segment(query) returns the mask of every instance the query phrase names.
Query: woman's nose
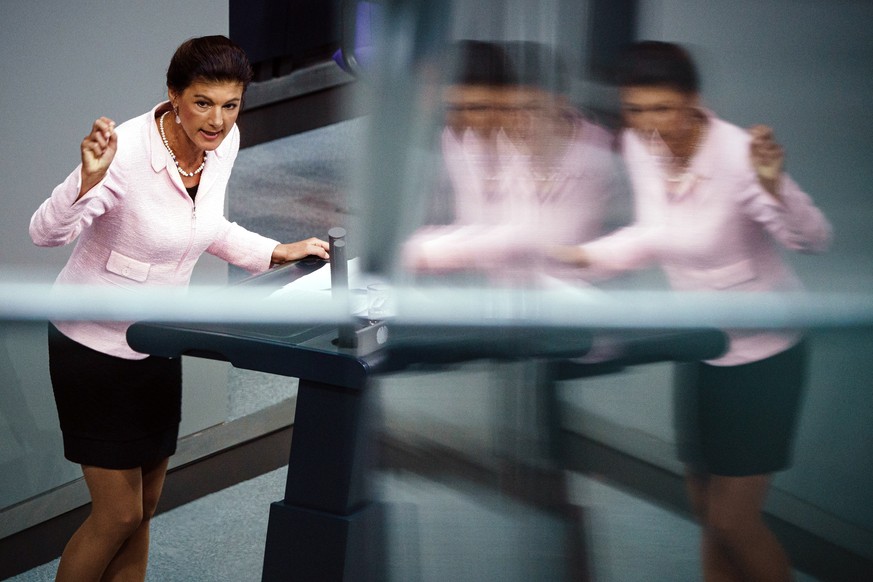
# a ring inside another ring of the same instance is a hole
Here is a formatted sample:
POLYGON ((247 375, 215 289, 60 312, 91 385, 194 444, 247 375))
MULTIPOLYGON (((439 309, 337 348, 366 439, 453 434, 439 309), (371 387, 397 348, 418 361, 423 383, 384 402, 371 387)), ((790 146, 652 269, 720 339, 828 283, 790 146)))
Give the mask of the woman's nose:
POLYGON ((209 121, 213 127, 220 128, 223 124, 222 109, 217 107, 212 109, 209 121))

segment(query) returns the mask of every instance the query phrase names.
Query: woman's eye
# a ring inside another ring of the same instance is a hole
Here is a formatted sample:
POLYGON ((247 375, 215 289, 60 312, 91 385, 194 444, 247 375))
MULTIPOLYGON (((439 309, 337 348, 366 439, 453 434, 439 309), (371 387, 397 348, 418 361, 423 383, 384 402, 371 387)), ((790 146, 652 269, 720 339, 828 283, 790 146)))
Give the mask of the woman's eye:
POLYGON ((238 105, 235 103, 225 104, 225 109, 232 110, 236 109, 238 105))
POLYGON ((627 115, 638 115, 646 113, 650 113, 658 115, 662 115, 671 113, 677 108, 670 106, 654 106, 649 108, 637 107, 624 107, 623 110, 627 115))
POLYGON ((196 106, 200 108, 205 108, 209 107, 209 103, 208 103, 204 101, 199 101, 195 103, 196 106))

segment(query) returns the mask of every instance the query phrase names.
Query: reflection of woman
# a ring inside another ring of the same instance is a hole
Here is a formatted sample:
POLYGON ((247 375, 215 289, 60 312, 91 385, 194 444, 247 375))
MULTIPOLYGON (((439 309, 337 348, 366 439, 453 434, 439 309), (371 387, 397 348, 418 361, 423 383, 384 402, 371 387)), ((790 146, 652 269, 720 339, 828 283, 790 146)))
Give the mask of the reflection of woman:
MULTIPOLYGON (((822 251, 829 243, 830 227, 820 211, 782 170, 783 154, 768 128, 755 127, 750 134, 699 108, 697 75, 691 59, 682 48, 668 43, 642 42, 630 48, 619 68, 621 107, 628 130, 623 133, 623 151, 634 188, 636 219, 632 225, 584 246, 561 251, 562 258, 601 269, 618 271, 639 268, 650 262, 659 262, 674 289, 693 291, 792 291, 800 285, 779 253, 778 244, 796 251, 822 251)), ((677 373, 677 423, 680 458, 686 463, 688 487, 692 504, 703 525, 703 566, 706 580, 789 580, 788 558, 760 516, 772 473, 790 464, 790 446, 798 412, 806 359, 804 344, 795 332, 729 332, 730 349, 718 360, 695 364, 677 373)))
MULTIPOLYGON (((327 243, 314 238, 282 245, 227 221, 223 216, 225 188, 240 145, 236 122, 245 89, 253 73, 243 50, 222 36, 192 39, 178 47, 167 70, 168 101, 117 127, 106 117, 98 119, 81 146, 81 163, 32 216, 30 231, 35 244, 54 247, 79 239, 57 283, 107 285, 139 293, 149 286, 186 286, 198 257, 206 251, 252 272, 312 254, 326 258, 327 243)), ((92 502, 92 512, 65 547, 56 579, 80 581, 144 579, 147 561, 149 522, 161 493, 169 457, 175 450, 181 410, 181 365, 179 359, 148 357, 129 348, 125 336, 128 324, 112 322, 58 322, 49 328, 50 371, 64 440, 65 457, 81 464, 92 502)))
POLYGON ((530 276, 525 259, 533 259, 535 250, 551 244, 574 244, 599 236, 613 176, 611 135, 573 110, 566 95, 567 84, 559 60, 546 46, 534 43, 492 43, 480 41, 460 41, 454 46, 457 71, 442 95, 447 111, 446 126, 440 139, 447 177, 451 181, 453 214, 450 226, 429 226, 418 231, 404 247, 405 264, 419 273, 472 270, 506 277, 508 265, 518 265, 530 276))

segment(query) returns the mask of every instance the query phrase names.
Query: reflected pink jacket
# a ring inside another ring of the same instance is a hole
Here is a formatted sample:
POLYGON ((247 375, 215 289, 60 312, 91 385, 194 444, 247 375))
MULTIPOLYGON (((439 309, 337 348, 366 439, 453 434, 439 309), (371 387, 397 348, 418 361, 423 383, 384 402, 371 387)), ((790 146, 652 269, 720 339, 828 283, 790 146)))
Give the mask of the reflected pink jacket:
POLYGON ((504 273, 511 264, 526 270, 524 259, 536 260, 535 253, 554 244, 578 244, 601 235, 607 204, 612 193, 615 168, 611 146, 613 137, 605 129, 579 117, 575 122, 576 135, 554 167, 538 173, 529 155, 522 154, 502 132, 497 138, 497 153, 488 153, 480 140, 470 129, 458 137, 447 128, 442 135, 442 153, 453 192, 455 215, 453 223, 447 226, 427 226, 416 232, 404 246, 404 260, 409 266, 437 270, 470 270, 504 273))
MULTIPOLYGON (((793 291, 801 289, 799 281, 781 256, 779 246, 801 252, 821 252, 827 249, 831 236, 830 225, 822 213, 790 177, 784 174, 780 185, 781 203, 767 193, 759 183, 750 161, 750 135, 744 130, 710 115, 706 136, 689 169, 689 179, 680 195, 668 196, 665 177, 658 162, 638 134, 626 130, 623 136, 623 149, 634 192, 636 218, 633 224, 586 245, 585 249, 594 269, 621 271, 641 268, 652 262, 660 263, 674 289, 688 291, 793 291)), ((782 351, 797 341, 796 333, 732 332, 729 351, 711 364, 734 365, 759 360, 782 351)))
MULTIPOLYGON (((239 131, 235 126, 216 150, 208 153, 195 203, 186 191, 173 161, 163 143, 155 124, 156 109, 117 126, 118 150, 105 178, 76 202, 81 182, 81 166, 77 167, 38 209, 31 218, 30 233, 35 244, 41 246, 60 246, 78 240, 69 260, 57 278, 56 284, 110 285, 140 294, 152 286, 187 287, 197 259, 205 251, 252 272, 268 270, 276 241, 253 233, 224 218, 225 191, 239 147, 239 131)), ((68 337, 97 351, 128 359, 141 359, 148 356, 130 349, 125 335, 130 322, 59 322, 54 323, 68 337)))

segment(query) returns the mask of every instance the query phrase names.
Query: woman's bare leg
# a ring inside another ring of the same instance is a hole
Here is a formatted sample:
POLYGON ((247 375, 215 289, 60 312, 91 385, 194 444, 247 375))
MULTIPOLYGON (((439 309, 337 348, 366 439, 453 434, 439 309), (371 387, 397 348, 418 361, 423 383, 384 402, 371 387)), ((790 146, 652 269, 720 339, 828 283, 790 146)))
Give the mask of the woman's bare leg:
POLYGON ((710 531, 705 525, 707 518, 709 475, 689 472, 686 476, 686 485, 691 506, 694 513, 702 527, 700 545, 702 568, 706 582, 726 582, 738 580, 742 580, 742 574, 715 540, 710 531))
POLYGON ((98 582, 109 564, 123 544, 141 525, 143 513, 142 480, 142 469, 115 470, 89 466, 81 466, 92 500, 91 513, 70 539, 63 552, 56 578, 57 582, 98 582))
POLYGON ((156 464, 148 466, 142 468, 142 519, 139 526, 123 544, 106 569, 101 579, 104 582, 116 582, 141 581, 145 579, 148 558, 150 521, 156 509, 162 490, 166 474, 168 459, 164 459, 156 464))
POLYGON ((770 475, 759 475, 736 477, 709 475, 705 492, 703 554, 704 576, 706 581, 737 580, 754 580, 762 582, 788 582, 791 577, 790 565, 786 554, 777 539, 763 520, 762 509, 770 483, 770 475))

